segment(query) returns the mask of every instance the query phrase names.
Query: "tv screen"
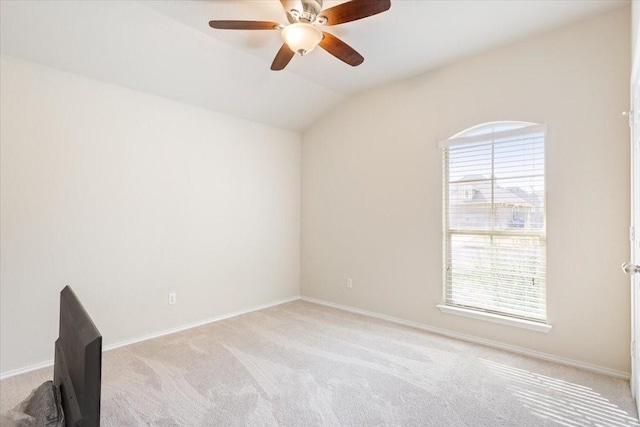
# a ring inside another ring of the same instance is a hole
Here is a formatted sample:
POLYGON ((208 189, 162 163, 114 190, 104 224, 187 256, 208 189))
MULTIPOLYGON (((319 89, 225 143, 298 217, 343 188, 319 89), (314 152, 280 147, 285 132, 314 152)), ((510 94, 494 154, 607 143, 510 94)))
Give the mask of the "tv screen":
POLYGON ((101 366, 102 344, 102 337, 92 320, 71 288, 67 285, 60 293, 60 313, 59 336, 56 342, 54 370, 54 384, 60 387, 62 405, 67 426, 73 426, 92 427, 100 425, 101 366))

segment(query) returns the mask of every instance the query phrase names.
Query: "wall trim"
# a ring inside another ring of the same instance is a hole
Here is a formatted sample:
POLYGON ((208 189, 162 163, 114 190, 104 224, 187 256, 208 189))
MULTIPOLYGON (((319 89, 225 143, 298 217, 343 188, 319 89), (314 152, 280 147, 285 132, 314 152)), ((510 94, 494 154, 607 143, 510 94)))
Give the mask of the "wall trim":
POLYGON ((434 327, 419 323, 352 307, 310 297, 302 296, 299 298, 304 301, 334 308, 388 321, 398 324, 410 327, 460 340, 483 345, 494 348, 542 360, 556 363, 625 380, 630 380, 630 374, 626 372, 611 369, 549 354, 503 343, 434 327))
MULTIPOLYGON (((172 334, 190 329, 212 323, 231 318, 294 301, 299 300, 300 295, 280 300, 224 314, 203 320, 191 323, 174 328, 168 329, 154 333, 108 345, 103 347, 103 352, 110 351, 122 347, 172 334)), ((0 380, 37 370, 53 366, 54 360, 50 360, 10 371, 0 373, 0 380)))
MULTIPOLYGON (((156 338, 227 319, 294 301, 299 300, 326 306, 383 320, 464 341, 470 342, 527 356, 593 372, 625 380, 631 379, 629 373, 556 356, 520 347, 429 326, 419 323, 331 302, 304 296, 292 297, 224 314, 200 321, 169 329, 116 343, 103 347, 103 351, 110 351, 122 347, 156 338)), ((53 366, 53 359, 14 370, 1 373, 0 380, 37 370, 53 366)))
POLYGON ((45 368, 53 366, 53 360, 49 360, 44 362, 43 362, 32 365, 23 368, 15 369, 17 370, 8 371, 5 373, 0 374, 0 380, 4 380, 5 378, 9 378, 18 375, 45 368))

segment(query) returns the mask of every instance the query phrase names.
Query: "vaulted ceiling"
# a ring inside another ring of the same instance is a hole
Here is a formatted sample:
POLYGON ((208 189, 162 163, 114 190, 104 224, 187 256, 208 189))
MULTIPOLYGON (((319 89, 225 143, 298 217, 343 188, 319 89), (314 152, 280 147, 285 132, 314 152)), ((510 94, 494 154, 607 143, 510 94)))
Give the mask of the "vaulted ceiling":
MULTIPOLYGON (((47 65, 114 84, 177 100, 216 111, 286 129, 302 131, 348 96, 368 88, 420 74, 468 56, 629 4, 629 0, 527 0, 513 1, 459 0, 393 0, 389 11, 361 20, 326 28, 358 51, 366 59, 362 65, 352 68, 318 48, 304 57, 296 56, 284 71, 272 72, 269 66, 282 43, 278 31, 236 31, 211 29, 207 23, 213 19, 262 20, 286 23, 286 17, 279 0, 41 1, 23 1, 1 0, 0 5, 0 50, 3 54, 47 65)), ((324 0, 325 9, 344 2, 324 0)))

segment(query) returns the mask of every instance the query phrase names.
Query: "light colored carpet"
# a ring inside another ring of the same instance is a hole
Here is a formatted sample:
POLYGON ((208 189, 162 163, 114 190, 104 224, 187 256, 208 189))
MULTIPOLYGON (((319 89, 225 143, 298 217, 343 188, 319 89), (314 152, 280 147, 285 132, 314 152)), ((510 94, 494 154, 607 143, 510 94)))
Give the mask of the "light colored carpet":
MULTIPOLYGON (((640 426, 626 381, 537 360, 302 301, 297 301, 103 353, 102 426, 109 426, 339 426, 556 426, 640 426)), ((51 376, 51 369, 46 369, 0 381, 0 411, 11 409, 35 387, 51 376)))

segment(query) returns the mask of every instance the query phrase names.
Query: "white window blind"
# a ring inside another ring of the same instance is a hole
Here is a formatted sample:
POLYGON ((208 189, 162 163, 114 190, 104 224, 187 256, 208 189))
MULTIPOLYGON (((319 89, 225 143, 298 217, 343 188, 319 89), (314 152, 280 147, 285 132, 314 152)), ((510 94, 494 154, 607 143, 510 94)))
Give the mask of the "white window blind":
POLYGON ((444 267, 444 301, 446 305, 467 308, 546 323, 545 179, 544 170, 544 143, 546 126, 523 123, 491 123, 439 143, 443 151, 444 186, 443 191, 444 267))

